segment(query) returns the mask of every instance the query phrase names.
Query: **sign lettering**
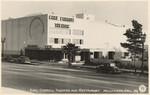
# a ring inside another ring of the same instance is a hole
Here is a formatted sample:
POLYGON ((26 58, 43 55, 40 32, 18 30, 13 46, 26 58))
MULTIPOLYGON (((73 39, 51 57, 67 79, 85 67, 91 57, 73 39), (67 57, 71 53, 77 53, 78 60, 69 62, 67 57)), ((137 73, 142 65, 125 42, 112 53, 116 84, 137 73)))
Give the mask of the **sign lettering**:
POLYGON ((58 17, 56 16, 49 16, 49 19, 56 20, 58 20, 58 17))
POLYGON ((62 28, 69 28, 69 25, 63 24, 61 24, 55 23, 55 27, 62 28))
POLYGON ((74 22, 74 19, 72 18, 60 17, 60 21, 63 21, 74 22))
POLYGON ((74 22, 74 18, 61 17, 49 15, 49 19, 54 20, 63 21, 70 22, 74 22))

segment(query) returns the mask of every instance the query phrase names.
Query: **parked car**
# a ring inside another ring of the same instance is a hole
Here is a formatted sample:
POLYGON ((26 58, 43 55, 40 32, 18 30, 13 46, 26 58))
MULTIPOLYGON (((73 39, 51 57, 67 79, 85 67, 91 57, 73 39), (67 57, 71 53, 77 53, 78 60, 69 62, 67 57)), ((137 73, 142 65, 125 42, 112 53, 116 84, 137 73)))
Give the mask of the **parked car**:
POLYGON ((16 58, 13 58, 13 57, 7 62, 12 62, 12 63, 16 62, 16 58))
POLYGON ((26 64, 30 64, 31 63, 28 57, 24 56, 20 56, 17 61, 19 62, 17 63, 21 63, 24 64, 22 63, 26 64))
POLYGON ((97 72, 99 72, 111 74, 117 74, 122 73, 121 69, 116 66, 115 67, 115 63, 107 63, 106 65, 106 63, 102 65, 98 65, 98 67, 96 69, 97 72))
POLYGON ((7 56, 2 57, 2 63, 4 61, 9 62, 13 62, 14 60, 14 59, 11 55, 7 55, 7 56))

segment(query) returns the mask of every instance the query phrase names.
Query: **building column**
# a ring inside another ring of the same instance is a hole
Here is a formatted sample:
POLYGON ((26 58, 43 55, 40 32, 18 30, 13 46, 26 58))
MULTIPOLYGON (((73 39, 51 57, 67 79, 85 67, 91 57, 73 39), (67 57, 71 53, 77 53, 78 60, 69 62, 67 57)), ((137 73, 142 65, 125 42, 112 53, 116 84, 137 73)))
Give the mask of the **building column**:
POLYGON ((63 59, 66 59, 66 55, 67 54, 63 53, 63 59))

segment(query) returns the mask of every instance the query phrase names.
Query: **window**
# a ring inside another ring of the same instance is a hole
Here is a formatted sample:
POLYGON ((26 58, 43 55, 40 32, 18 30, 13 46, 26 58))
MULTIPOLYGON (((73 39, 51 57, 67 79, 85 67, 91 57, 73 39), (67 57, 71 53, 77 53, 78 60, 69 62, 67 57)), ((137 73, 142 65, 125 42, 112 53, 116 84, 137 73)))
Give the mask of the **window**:
POLYGON ((54 41, 55 44, 58 44, 58 38, 55 38, 54 41))
POLYGON ((64 44, 64 39, 62 39, 62 44, 64 44))
POLYGON ((71 39, 63 38, 50 38, 50 43, 61 44, 66 44, 71 42, 71 39))
POLYGON ((83 40, 81 38, 80 40, 80 44, 83 44, 83 40))
POLYGON ((73 31, 73 35, 84 35, 84 31, 82 30, 78 30, 74 29, 73 31))

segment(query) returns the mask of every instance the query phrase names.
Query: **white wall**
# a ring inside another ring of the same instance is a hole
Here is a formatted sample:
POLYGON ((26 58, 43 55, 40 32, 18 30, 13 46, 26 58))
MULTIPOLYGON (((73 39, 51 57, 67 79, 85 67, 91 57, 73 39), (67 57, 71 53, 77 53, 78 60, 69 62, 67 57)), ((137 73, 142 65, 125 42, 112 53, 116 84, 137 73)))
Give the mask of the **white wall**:
MULTIPOLYGON (((126 29, 129 29, 126 27, 117 27, 104 22, 99 22, 94 20, 80 19, 74 18, 74 22, 57 21, 55 20, 47 20, 49 21, 48 30, 50 26, 51 27, 55 27, 54 24, 55 23, 67 24, 70 25, 71 32, 74 29, 79 29, 84 30, 84 36, 67 35, 65 35, 59 34, 61 35, 56 34, 52 34, 48 33, 48 37, 51 37, 62 38, 62 37, 74 39, 84 39, 84 45, 81 45, 81 48, 100 48, 103 52, 104 54, 107 50, 123 51, 125 51, 125 49, 121 47, 120 43, 122 42, 126 42, 126 38, 123 34, 125 33, 126 29), (107 47, 106 43, 109 43, 108 48, 107 47)), ((54 44, 48 43, 48 45, 53 45, 55 47, 61 47, 62 44, 54 44)), ((50 31, 49 29, 48 31, 50 31)))
MULTIPOLYGON (((85 30, 84 23, 84 20, 82 19, 78 19, 74 18, 74 22, 70 22, 64 21, 54 20, 48 19, 48 45, 52 45, 53 48, 59 48, 63 45, 66 45, 64 44, 58 44, 50 43, 49 38, 66 38, 71 39, 71 43, 73 39, 83 39, 84 40, 84 35, 82 36, 78 35, 74 35, 72 34, 73 30, 74 29, 81 30, 85 30), (55 27, 55 23, 64 24, 69 25, 69 29, 71 29, 71 35, 61 34, 54 34, 50 33, 51 29, 50 31, 50 27, 55 27)), ((76 44, 76 45, 81 47, 82 48, 84 46, 84 41, 83 43, 83 44, 79 45, 81 44, 76 44)), ((61 17, 65 17, 63 16, 62 16, 61 17)), ((58 15, 54 15, 56 16, 58 15)), ((71 16, 70 18, 72 18, 71 16)), ((85 32, 87 31, 83 31, 85 32)), ((61 16, 58 16, 59 17, 61 16)))
POLYGON ((3 20, 2 23, 2 38, 6 38, 4 48, 6 54, 19 54, 21 49, 23 49, 28 45, 38 45, 39 47, 43 47, 41 46, 46 45, 47 39, 46 40, 47 32, 47 16, 45 15, 40 15, 36 16, 26 17, 13 19, 3 20), (42 27, 40 27, 36 29, 32 29, 31 31, 32 39, 30 36, 29 29, 30 31, 30 27, 32 20, 36 17, 41 17, 39 18, 43 21, 44 25, 44 33, 45 34, 41 35, 40 31, 37 30, 42 27))
POLYGON ((122 27, 116 27, 111 25, 104 22, 92 21, 88 21, 87 24, 87 31, 85 37, 85 47, 92 48, 100 48, 105 52, 107 51, 107 47, 106 43, 110 43, 108 45, 108 50, 114 50, 114 47, 120 51, 120 50, 122 51, 126 51, 121 47, 120 43, 123 42, 127 41, 126 40, 126 38, 123 34, 125 33, 126 28, 122 27))

